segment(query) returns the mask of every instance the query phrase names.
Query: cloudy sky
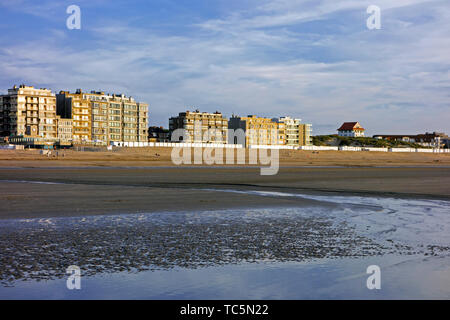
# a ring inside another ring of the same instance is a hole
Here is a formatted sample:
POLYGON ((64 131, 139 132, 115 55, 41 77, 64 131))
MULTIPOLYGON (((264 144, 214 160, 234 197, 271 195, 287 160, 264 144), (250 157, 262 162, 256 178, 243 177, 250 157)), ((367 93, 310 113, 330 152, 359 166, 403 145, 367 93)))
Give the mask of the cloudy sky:
POLYGON ((120 0, 0 0, 0 91, 4 92, 15 84, 23 83, 58 91, 64 89, 102 90, 108 93, 123 93, 150 104, 150 124, 167 126, 169 117, 185 110, 197 108, 203 111, 222 111, 226 116, 254 114, 271 117, 289 115, 313 124, 314 134, 333 134, 343 121, 359 121, 370 135, 380 133, 417 133, 427 131, 444 131, 450 134, 450 5, 448 0, 274 0, 120 0), (81 8, 81 30, 68 30, 66 8, 73 3, 81 8), (366 26, 368 5, 378 5, 381 9, 381 30, 369 30, 366 26))

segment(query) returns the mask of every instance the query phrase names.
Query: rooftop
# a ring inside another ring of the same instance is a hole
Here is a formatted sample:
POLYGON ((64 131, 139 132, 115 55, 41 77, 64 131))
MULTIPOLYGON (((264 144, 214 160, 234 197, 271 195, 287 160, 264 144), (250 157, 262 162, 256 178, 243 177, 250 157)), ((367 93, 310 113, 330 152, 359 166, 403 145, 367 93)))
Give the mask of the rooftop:
POLYGON ((366 130, 360 126, 358 122, 344 122, 339 129, 336 130, 340 131, 344 131, 361 130, 366 130))

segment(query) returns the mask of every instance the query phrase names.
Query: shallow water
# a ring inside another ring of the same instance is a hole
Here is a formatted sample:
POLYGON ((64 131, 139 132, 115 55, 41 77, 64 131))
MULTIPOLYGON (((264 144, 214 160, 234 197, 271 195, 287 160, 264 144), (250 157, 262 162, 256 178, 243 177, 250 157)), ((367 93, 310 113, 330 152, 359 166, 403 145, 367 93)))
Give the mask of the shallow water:
POLYGON ((229 265, 197 269, 178 268, 168 271, 162 270, 134 273, 122 272, 110 274, 102 274, 81 278, 81 290, 67 290, 65 278, 38 282, 27 281, 19 282, 13 287, 0 289, 0 298, 5 299, 23 298, 32 299, 224 299, 429 299, 449 299, 450 295, 449 283, 450 265, 450 257, 425 258, 418 256, 405 256, 387 255, 380 257, 348 258, 303 262, 268 263, 229 265), (381 290, 368 290, 366 286, 367 275, 365 271, 368 265, 378 264, 382 269, 381 290))
POLYGON ((73 298, 238 299, 281 298, 285 299, 430 298, 450 299, 450 203, 446 201, 363 197, 307 195, 274 192, 222 190, 228 192, 249 193, 273 197, 300 197, 339 204, 329 207, 251 209, 177 213, 162 213, 64 218, 10 220, 0 221, 0 298, 73 298), (82 271, 82 290, 67 290, 65 268, 70 265, 79 265, 82 271), (368 290, 366 286, 366 268, 373 264, 380 265, 382 272, 382 290, 368 290))

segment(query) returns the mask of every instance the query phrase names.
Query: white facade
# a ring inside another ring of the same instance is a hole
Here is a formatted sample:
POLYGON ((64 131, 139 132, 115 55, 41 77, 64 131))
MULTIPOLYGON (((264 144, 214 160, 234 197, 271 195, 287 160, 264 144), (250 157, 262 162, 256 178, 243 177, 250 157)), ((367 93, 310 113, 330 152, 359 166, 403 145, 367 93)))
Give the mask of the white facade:
POLYGON ((303 124, 300 119, 295 118, 295 119, 285 116, 280 118, 279 119, 275 118, 273 120, 279 123, 284 123, 285 127, 286 145, 295 146, 300 146, 305 145, 307 146, 312 145, 312 139, 311 135, 312 129, 312 124, 303 124))
POLYGON ((340 128, 338 130, 338 136, 347 137, 364 137, 364 133, 365 129, 358 123, 360 122, 344 122, 340 128))

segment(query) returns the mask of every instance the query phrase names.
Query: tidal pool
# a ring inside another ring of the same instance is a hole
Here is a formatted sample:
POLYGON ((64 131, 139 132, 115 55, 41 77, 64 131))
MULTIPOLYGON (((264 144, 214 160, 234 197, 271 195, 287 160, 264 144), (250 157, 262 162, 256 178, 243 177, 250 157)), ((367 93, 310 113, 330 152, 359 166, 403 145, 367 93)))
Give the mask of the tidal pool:
POLYGON ((338 206, 225 210, 199 212, 135 214, 63 218, 7 220, 0 221, 0 298, 51 299, 55 298, 82 299, 98 298, 177 299, 333 299, 450 298, 450 223, 449 202, 432 200, 306 195, 283 193, 259 192, 261 196, 282 197, 299 196, 326 202, 335 202, 338 206), (382 289, 370 291, 366 285, 368 265, 379 265, 382 272, 382 289), (82 275, 80 290, 68 290, 66 286, 66 268, 71 265, 80 266, 82 275))

